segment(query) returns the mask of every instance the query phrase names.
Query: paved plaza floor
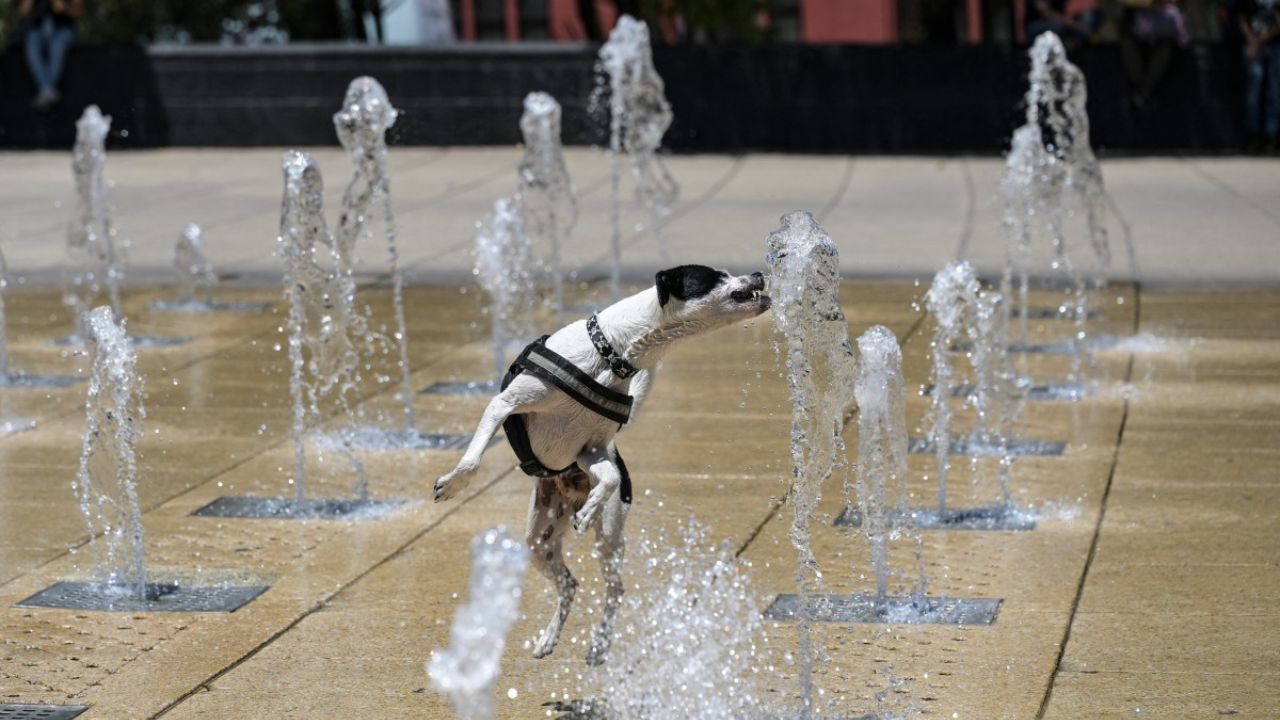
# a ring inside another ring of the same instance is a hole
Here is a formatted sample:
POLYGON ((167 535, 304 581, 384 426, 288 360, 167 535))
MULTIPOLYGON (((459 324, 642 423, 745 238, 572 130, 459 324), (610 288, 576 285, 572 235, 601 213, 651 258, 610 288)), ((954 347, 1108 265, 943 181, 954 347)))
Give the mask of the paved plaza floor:
MULTIPOLYGON (((788 211, 810 210, 840 247, 846 276, 926 278, 958 254, 992 273, 1004 266, 999 182, 1004 166, 998 158, 884 158, 753 155, 674 156, 667 161, 681 187, 681 197, 663 223, 660 242, 643 228, 651 219, 629 202, 622 216, 625 272, 635 279, 650 277, 665 248, 671 261, 726 265, 744 270, 758 264, 764 237, 788 211)), ((1275 284, 1280 278, 1280 166, 1273 160, 1228 158, 1110 159, 1102 167, 1112 199, 1112 276, 1146 282, 1275 284), (1131 228, 1131 243, 1126 243, 1122 220, 1131 228)), ((279 149, 176 149, 109 154, 105 174, 111 183, 119 234, 131 244, 131 272, 136 279, 168 279, 169 251, 186 223, 202 225, 212 260, 221 271, 278 275, 279 263, 273 256, 282 187, 279 149)), ((413 275, 420 280, 464 280, 470 275, 473 228, 498 198, 515 192, 520 148, 469 149, 392 148, 390 162, 402 253, 413 275)), ((0 242, 10 265, 36 277, 56 274, 63 264, 65 228, 73 197, 68 153, 0 154, 0 242)), ((608 271, 610 166, 602 153, 572 147, 565 155, 579 194, 579 221, 564 249, 566 265, 590 279, 608 271)), ((330 215, 334 217, 352 167, 338 148, 314 150, 327 182, 330 215)), ((382 255, 366 250, 364 260, 381 268, 382 255)), ((631 199, 631 185, 624 178, 623 199, 631 199)))
MULTIPOLYGON (((275 237, 280 193, 279 150, 113 153, 108 162, 120 232, 132 239, 131 278, 123 303, 132 334, 188 338, 184 344, 138 350, 147 393, 140 458, 147 561, 159 579, 270 586, 234 613, 110 613, 17 606, 55 582, 86 578, 95 559, 72 488, 84 425, 84 383, 54 390, 0 389, 0 412, 37 421, 36 428, 0 438, 0 703, 89 706, 82 718, 453 718, 423 670, 432 650, 448 646, 453 612, 467 598, 468 544, 479 531, 503 523, 522 533, 531 485, 504 442, 493 447, 465 495, 444 505, 430 502, 431 485, 460 455, 454 450, 361 452, 373 497, 406 502, 384 518, 349 522, 236 519, 192 515, 221 496, 289 494, 293 452, 275 237), (202 223, 215 265, 229 276, 217 298, 271 303, 267 312, 181 315, 151 309, 168 296, 168 250, 186 222, 202 223)), ((1025 437, 1066 443, 1062 456, 1018 458, 1013 469, 1013 500, 1037 513, 1035 529, 1021 532, 926 531, 921 545, 931 595, 1001 600, 992 626, 831 624, 820 633, 826 656, 814 675, 825 717, 860 717, 877 709, 877 693, 935 718, 1274 718, 1280 711, 1280 473, 1280 241, 1280 174, 1275 163, 1234 160, 1114 160, 1103 165, 1118 210, 1131 228, 1133 266, 1114 223, 1115 281, 1098 296, 1091 333, 1108 341, 1095 352, 1095 391, 1078 402, 1035 400, 1019 427, 1025 437)), ((840 246, 851 337, 882 323, 903 343, 910 429, 924 422, 931 327, 917 303, 934 270, 960 253, 996 274, 1003 255, 995 160, 752 156, 672 158, 684 194, 662 230, 672 260, 761 270, 765 236, 785 211, 811 209, 840 246)), ((795 554, 789 543, 790 405, 769 315, 682 346, 670 354, 640 419, 618 437, 637 487, 629 528, 634 541, 694 516, 747 563, 757 606, 794 589, 795 554)), ((493 198, 513 190, 518 149, 393 150, 394 191, 404 253, 415 280, 407 296, 413 387, 484 378, 491 371, 483 295, 469 283, 471 233, 493 198)), ((28 372, 83 374, 85 354, 54 342, 72 328, 57 289, 71 186, 65 154, 0 155, 0 242, 15 276, 5 297, 13 368, 28 372)), ((527 645, 554 602, 546 581, 531 572, 496 691, 498 718, 548 717, 547 701, 581 696, 591 677, 583 658, 601 587, 588 541, 574 540, 571 564, 584 583, 561 645, 549 659, 533 660, 527 645)), ((596 301, 607 266, 607 161, 575 150, 569 160, 581 194, 581 219, 564 256, 580 274, 572 298, 596 301)), ((831 526, 845 504, 839 476, 828 483, 814 523, 814 547, 831 593, 869 590, 869 548, 858 533, 831 526)), ((796 629, 790 622, 766 622, 761 643, 773 656, 760 675, 764 695, 786 707, 797 692, 796 629)), ((419 430, 469 433, 486 398, 415 394, 419 430)), ((318 497, 348 497, 352 472, 309 440, 310 490, 318 497)), ((627 217, 626 276, 636 282, 662 265, 661 248, 634 214, 627 217)), ((995 492, 988 463, 962 461, 951 479, 958 507, 989 504, 995 492)), ((362 249, 368 269, 360 294, 378 324, 391 321, 375 240, 362 249)), ((396 383, 373 372, 359 391, 371 416, 397 417, 396 383)), ((1027 354, 1016 362, 1040 384, 1066 377, 1067 357, 1027 354)), ((664 580, 635 551, 625 574, 628 592, 640 598, 664 580)), ((332 219, 347 169, 338 151, 323 150, 332 219)), ((910 486, 922 506, 932 498, 930 458, 912 455, 910 486)), ((1055 320, 1034 320, 1032 340, 1061 341, 1069 331, 1055 320)), ((1032 294, 1033 307, 1054 307, 1063 295, 1047 288, 1032 294)), ((906 546, 892 556, 900 568, 913 563, 906 546)), ((846 444, 857 448, 857 422, 847 423, 846 444)))

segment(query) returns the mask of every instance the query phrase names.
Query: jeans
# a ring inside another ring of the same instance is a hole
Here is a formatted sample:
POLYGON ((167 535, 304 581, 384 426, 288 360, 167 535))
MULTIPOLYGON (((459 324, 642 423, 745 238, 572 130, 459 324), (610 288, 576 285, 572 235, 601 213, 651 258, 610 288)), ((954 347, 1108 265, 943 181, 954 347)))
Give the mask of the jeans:
POLYGON ((1265 118, 1261 128, 1269 139, 1275 140, 1280 131, 1280 44, 1272 43, 1262 47, 1258 57, 1254 59, 1246 59, 1245 128, 1248 135, 1255 136, 1259 134, 1260 118, 1265 118))
POLYGON ((55 90, 61 75, 66 55, 74 41, 75 35, 73 28, 59 26, 50 18, 46 18, 40 25, 30 29, 26 37, 25 49, 28 66, 40 92, 45 93, 55 90))

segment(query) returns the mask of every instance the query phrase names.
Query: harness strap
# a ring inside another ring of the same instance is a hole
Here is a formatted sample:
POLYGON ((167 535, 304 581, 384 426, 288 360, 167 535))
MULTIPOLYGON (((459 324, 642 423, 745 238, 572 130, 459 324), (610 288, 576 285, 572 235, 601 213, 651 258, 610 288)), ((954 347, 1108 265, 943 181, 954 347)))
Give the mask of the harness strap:
MULTIPOLYGON (((544 336, 526 347, 510 367, 501 384, 501 389, 505 390, 516 376, 526 371, 553 384, 585 407, 608 419, 626 424, 634 398, 599 384, 568 361, 544 346, 549 336, 544 336)), ((525 474, 536 477, 551 477, 565 473, 578 467, 576 462, 560 470, 548 469, 537 457, 533 450, 524 415, 516 414, 507 417, 503 424, 505 434, 525 474)), ((629 505, 632 500, 632 486, 629 472, 620 454, 615 449, 614 459, 620 471, 621 481, 619 490, 621 501, 629 505)))
POLYGON ((634 398, 600 384, 572 363, 546 347, 545 336, 525 348, 512 367, 513 371, 518 366, 522 370, 551 383, 588 409, 603 417, 623 425, 628 421, 634 398))

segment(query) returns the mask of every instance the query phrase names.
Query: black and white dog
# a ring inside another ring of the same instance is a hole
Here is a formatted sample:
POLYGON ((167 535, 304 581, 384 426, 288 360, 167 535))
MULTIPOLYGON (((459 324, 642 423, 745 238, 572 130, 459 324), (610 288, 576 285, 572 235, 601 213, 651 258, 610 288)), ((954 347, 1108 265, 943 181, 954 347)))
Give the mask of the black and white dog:
POLYGON ((761 272, 741 277, 703 266, 688 265, 656 273, 654 286, 618 302, 586 320, 577 321, 528 346, 509 371, 501 392, 490 401, 466 452, 455 469, 435 482, 436 502, 456 497, 468 485, 490 440, 501 424, 526 473, 537 478, 528 517, 526 538, 535 567, 556 585, 559 595, 556 612, 536 643, 533 654, 541 659, 554 650, 578 585, 563 560, 562 541, 570 522, 580 537, 594 525, 607 588, 603 619, 594 634, 587 658, 592 665, 602 662, 611 640, 613 623, 623 592, 621 570, 624 548, 623 527, 631 499, 630 475, 614 444, 614 436, 627 423, 649 392, 659 360, 677 341, 763 314, 770 306, 761 272))

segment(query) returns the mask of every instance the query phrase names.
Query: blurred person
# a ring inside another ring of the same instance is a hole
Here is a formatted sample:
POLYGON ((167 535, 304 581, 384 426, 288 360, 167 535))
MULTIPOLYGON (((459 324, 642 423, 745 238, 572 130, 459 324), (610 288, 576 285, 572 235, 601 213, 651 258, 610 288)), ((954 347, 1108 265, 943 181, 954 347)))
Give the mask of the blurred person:
POLYGON ((37 93, 32 102, 35 107, 45 110, 61 99, 57 87, 61 77, 66 55, 75 39, 75 23, 83 13, 83 0, 18 0, 18 14, 27 26, 25 41, 25 53, 29 69, 37 86, 37 93))
POLYGON ((1132 91, 1131 102, 1140 109, 1146 106, 1167 72, 1176 47, 1185 46, 1189 41, 1184 21, 1175 0, 1121 0, 1127 9, 1126 31, 1121 41, 1122 58, 1132 91))
POLYGON ((1243 0, 1239 8, 1238 25, 1244 41, 1246 86, 1245 91, 1245 127, 1249 151, 1255 152, 1261 148, 1274 153, 1280 128, 1280 0, 1243 0))
POLYGON ((1045 32, 1052 32, 1065 42, 1078 40, 1088 35, 1087 29, 1067 14, 1067 0, 1030 0, 1026 5, 1026 14, 1024 24, 1025 36, 1028 43, 1033 43, 1036 37, 1045 32))

